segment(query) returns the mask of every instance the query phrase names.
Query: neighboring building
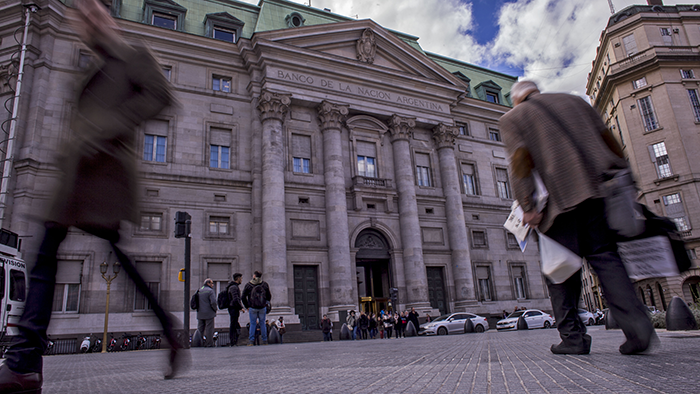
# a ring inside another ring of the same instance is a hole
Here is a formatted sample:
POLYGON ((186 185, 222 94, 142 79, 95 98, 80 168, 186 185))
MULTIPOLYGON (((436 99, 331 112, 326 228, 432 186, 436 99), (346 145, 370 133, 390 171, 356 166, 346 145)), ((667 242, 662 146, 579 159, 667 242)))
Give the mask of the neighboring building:
MULTIPOLYGON (((550 310, 536 246, 522 253, 515 241, 502 227, 512 202, 506 155, 498 126, 499 117, 510 109, 508 93, 516 78, 423 51, 416 37, 386 29, 370 20, 358 20, 283 0, 263 0, 256 6, 231 0, 115 0, 110 7, 129 41, 142 40, 153 49, 180 102, 140 128, 137 146, 142 182, 141 222, 123 230, 123 245, 165 307, 182 320, 183 288, 176 275, 184 265, 184 240, 173 238, 175 211, 187 211, 192 217, 192 292, 208 276, 216 281, 217 291, 238 271, 248 278, 259 269, 272 288, 273 315, 283 315, 291 328, 316 329, 323 313, 338 321, 348 309, 388 310, 390 289, 398 288, 398 308, 441 313, 467 310, 487 316, 520 306, 550 310)), ((69 125, 77 81, 90 61, 90 54, 69 28, 66 5, 58 0, 39 0, 40 11, 32 15, 10 198, 2 225, 22 236, 26 260, 31 263, 43 230, 40 220, 55 182, 54 151, 70 137, 69 125)), ((102 331, 106 284, 100 275, 99 264, 114 261, 105 242, 73 229, 61 249, 51 335, 102 331)), ((145 332, 159 328, 148 304, 121 272, 111 285, 110 332, 145 332)), ((17 45, 11 36, 24 24, 23 8, 18 0, 0 4, 0 65, 6 68, 17 45)), ((228 328, 228 315, 221 311, 216 326, 228 328)), ((11 92, 3 88, 0 100, 10 99, 11 92)))
POLYGON ((643 280, 635 284, 639 295, 646 305, 664 310, 673 296, 680 296, 687 302, 700 302, 700 273, 697 256, 700 244, 700 5, 683 5, 667 6, 656 0, 647 5, 630 6, 612 15, 603 33, 587 86, 587 93, 623 147, 641 189, 640 201, 657 214, 669 217, 675 222, 685 239, 694 268, 678 277, 643 280))

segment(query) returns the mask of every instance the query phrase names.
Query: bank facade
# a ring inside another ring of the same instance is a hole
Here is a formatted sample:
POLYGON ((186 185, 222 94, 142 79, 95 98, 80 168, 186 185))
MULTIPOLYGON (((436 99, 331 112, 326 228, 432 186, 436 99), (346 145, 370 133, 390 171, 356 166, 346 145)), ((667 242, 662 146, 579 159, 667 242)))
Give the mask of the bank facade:
MULTIPOLYGON (((210 276, 220 289, 236 271, 250 278, 254 270, 261 270, 273 293, 273 317, 283 315, 291 328, 315 329, 326 312, 336 322, 348 309, 375 311, 390 309, 389 288, 398 288, 398 310, 415 307, 422 315, 466 311, 494 317, 516 306, 551 309, 535 244, 524 253, 502 227, 512 202, 505 149, 498 128, 498 118, 510 109, 508 93, 516 78, 423 51, 416 37, 386 29, 371 20, 359 20, 282 0, 262 0, 257 6, 231 1, 124 0, 110 5, 128 41, 144 41, 153 51, 174 88, 179 103, 140 127, 136 149, 142 181, 141 223, 124 226, 122 244, 166 309, 182 319, 183 285, 176 276, 184 264, 184 241, 173 237, 175 211, 187 211, 192 217, 192 291, 210 276)), ((11 178, 11 203, 6 207, 3 226, 21 235, 26 261, 31 262, 43 231, 40 218, 57 178, 52 156, 60 143, 70 139, 69 122, 77 80, 91 56, 67 25, 65 3, 51 0, 36 3, 42 8, 32 15, 20 122, 11 178)), ((59 252, 59 272, 50 335, 102 331, 107 284, 100 274, 99 264, 115 262, 105 242, 73 229, 59 252)), ((157 321, 123 272, 111 283, 110 332, 158 330, 157 321)), ((2 9, 2 62, 9 63, 11 32, 23 25, 22 5, 13 1, 2 9)), ((217 329, 228 327, 228 315, 222 310, 216 320, 217 329)))

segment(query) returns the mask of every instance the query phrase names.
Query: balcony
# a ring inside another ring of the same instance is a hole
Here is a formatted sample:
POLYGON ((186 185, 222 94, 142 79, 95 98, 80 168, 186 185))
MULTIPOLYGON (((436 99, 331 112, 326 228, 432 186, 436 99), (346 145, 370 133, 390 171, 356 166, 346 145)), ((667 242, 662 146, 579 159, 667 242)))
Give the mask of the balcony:
POLYGON ((610 68, 610 74, 614 74, 628 69, 653 58, 658 57, 681 56, 698 56, 699 52, 697 47, 685 46, 653 46, 641 52, 637 53, 611 65, 610 68))
POLYGON ((373 178, 369 177, 359 176, 353 177, 353 185, 358 186, 376 188, 381 188, 388 189, 392 188, 392 183, 390 179, 373 178))

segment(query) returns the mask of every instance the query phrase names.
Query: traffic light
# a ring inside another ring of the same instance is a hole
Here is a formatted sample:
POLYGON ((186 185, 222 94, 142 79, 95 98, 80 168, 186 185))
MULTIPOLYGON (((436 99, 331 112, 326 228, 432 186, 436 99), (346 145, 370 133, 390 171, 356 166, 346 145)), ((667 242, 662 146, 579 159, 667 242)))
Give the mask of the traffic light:
POLYGON ((398 288, 391 288, 390 291, 390 296, 392 299, 396 299, 398 296, 398 288))
POLYGON ((177 211, 175 218, 175 235, 174 233, 175 238, 185 238, 189 236, 190 230, 191 216, 187 212, 181 211, 177 211))

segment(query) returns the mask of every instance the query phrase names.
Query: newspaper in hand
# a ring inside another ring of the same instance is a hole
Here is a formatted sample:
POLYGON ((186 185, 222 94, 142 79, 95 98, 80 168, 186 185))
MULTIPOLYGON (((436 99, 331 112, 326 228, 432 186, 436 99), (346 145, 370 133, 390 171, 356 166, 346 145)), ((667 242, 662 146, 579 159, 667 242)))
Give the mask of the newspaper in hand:
POLYGON ((514 200, 512 206, 511 212, 503 226, 515 236, 522 252, 524 252, 527 245, 527 242, 531 229, 529 225, 524 223, 523 218, 524 211, 517 200, 514 200))

